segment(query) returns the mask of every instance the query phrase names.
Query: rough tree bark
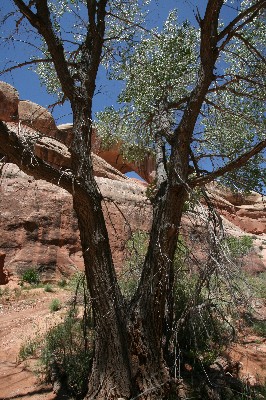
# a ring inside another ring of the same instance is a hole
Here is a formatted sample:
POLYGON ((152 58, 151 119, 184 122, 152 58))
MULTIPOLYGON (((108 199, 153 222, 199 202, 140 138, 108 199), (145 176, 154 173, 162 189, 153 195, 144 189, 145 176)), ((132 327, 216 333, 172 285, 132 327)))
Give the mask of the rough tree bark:
MULTIPOLYGON (((73 204, 78 220, 87 280, 92 302, 95 324, 95 345, 92 369, 89 381, 87 399, 102 400, 123 398, 128 399, 162 399, 168 392, 172 383, 167 363, 167 343, 172 332, 173 310, 172 292, 174 280, 173 261, 176 248, 183 207, 189 188, 204 183, 198 178, 190 181, 188 176, 190 144, 195 124, 208 89, 214 78, 213 73, 218 54, 218 43, 227 35, 231 34, 234 24, 218 36, 218 22, 223 0, 208 0, 204 19, 199 18, 201 29, 200 68, 197 82, 189 98, 181 121, 174 133, 171 143, 171 154, 167 174, 162 173, 157 193, 154 199, 154 212, 149 245, 139 286, 135 295, 130 304, 126 303, 121 294, 117 280, 101 205, 102 197, 93 176, 91 156, 91 110, 97 72, 100 63, 105 29, 104 21, 108 0, 87 0, 88 16, 89 22, 87 36, 81 51, 81 60, 77 67, 75 79, 71 76, 65 59, 63 46, 53 30, 47 0, 35 0, 36 13, 21 0, 14 0, 15 5, 46 42, 65 96, 70 100, 73 112, 73 124, 74 138, 71 147, 72 167, 71 174, 63 175, 39 159, 37 165, 31 166, 31 149, 33 143, 26 147, 0 122, 0 150, 29 174, 57 184, 69 191, 73 197, 73 204)), ((237 167, 252 156, 254 151, 231 167, 237 167)), ((219 170, 211 178, 221 175, 226 171, 219 170)), ((257 1, 257 8, 263 6, 263 1, 257 1)), ((266 146, 264 142, 258 150, 266 146)))

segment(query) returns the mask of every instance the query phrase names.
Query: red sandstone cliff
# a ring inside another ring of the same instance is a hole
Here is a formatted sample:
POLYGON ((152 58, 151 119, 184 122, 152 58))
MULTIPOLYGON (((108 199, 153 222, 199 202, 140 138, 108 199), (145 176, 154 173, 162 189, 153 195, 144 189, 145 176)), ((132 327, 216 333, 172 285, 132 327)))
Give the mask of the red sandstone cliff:
MULTIPOLYGON (((17 167, 11 164, 2 165, 0 208, 0 284, 7 283, 7 272, 14 276, 33 265, 40 269, 45 280, 55 279, 59 276, 72 274, 76 269, 82 269, 83 264, 77 224, 73 210, 71 197, 66 191, 43 181, 36 181, 19 171, 17 167)), ((146 187, 142 183, 131 180, 122 174, 133 169, 148 181, 152 180, 154 164, 149 156, 140 166, 125 162, 119 152, 119 146, 108 150, 101 149, 100 141, 94 131, 93 146, 93 164, 97 182, 104 198, 103 205, 115 265, 119 269, 123 264, 125 244, 135 230, 149 231, 152 210, 150 203, 146 196, 146 187)), ((62 168, 62 174, 70 167, 70 156, 68 148, 72 138, 71 123, 57 127, 50 113, 45 109, 33 103, 19 100, 18 93, 9 85, 0 82, 0 119, 6 122, 9 128, 22 136, 33 135, 38 130, 42 135, 35 144, 34 154, 57 168, 62 168)), ((238 236, 252 233, 258 255, 254 254, 247 262, 253 270, 257 271, 266 268, 266 212, 265 203, 261 196, 255 193, 248 196, 235 195, 213 184, 209 189, 210 196, 223 218, 226 229, 230 234, 238 236)), ((189 226, 189 220, 186 216, 183 220, 183 226, 189 226)))

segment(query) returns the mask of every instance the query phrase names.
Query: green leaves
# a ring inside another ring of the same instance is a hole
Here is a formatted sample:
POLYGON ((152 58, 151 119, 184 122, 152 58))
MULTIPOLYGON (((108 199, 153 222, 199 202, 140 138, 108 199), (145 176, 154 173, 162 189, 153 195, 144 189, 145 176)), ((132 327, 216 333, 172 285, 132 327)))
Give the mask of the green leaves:
POLYGON ((119 96, 119 103, 129 103, 134 104, 137 112, 141 112, 144 116, 154 114, 162 102, 176 102, 188 94, 189 88, 195 83, 196 73, 196 54, 195 49, 197 41, 197 31, 185 23, 181 26, 178 25, 176 12, 172 12, 167 20, 161 33, 153 31, 144 37, 140 43, 135 46, 134 53, 123 62, 122 67, 117 65, 113 75, 117 78, 125 80, 126 84, 125 88, 119 96))
POLYGON ((103 112, 97 114, 97 128, 104 141, 109 140, 123 143, 123 152, 127 159, 139 159, 144 157, 145 153, 153 151, 154 145, 154 135, 159 129, 166 136, 171 135, 176 123, 176 104, 184 105, 185 99, 195 82, 197 69, 197 58, 196 49, 198 41, 198 32, 186 22, 179 26, 177 19, 177 12, 173 11, 169 16, 162 31, 152 30, 143 34, 140 42, 135 44, 130 53, 124 52, 119 63, 114 63, 109 78, 125 81, 125 86, 118 98, 118 103, 122 105, 118 111, 107 109, 103 112))
MULTIPOLYGON (((215 164, 220 166, 227 162, 235 159, 253 148, 255 144, 265 139, 266 125, 265 121, 266 75, 266 66, 262 50, 265 46, 265 25, 260 14, 252 22, 236 32, 221 54, 219 68, 224 67, 224 73, 218 76, 206 99, 208 107, 201 122, 204 131, 201 144, 196 148, 199 159, 207 154, 212 154, 211 160, 215 164)), ((222 178, 222 182, 230 186, 235 190, 257 190, 262 192, 266 182, 265 170, 263 166, 263 154, 259 154, 242 168, 231 172, 222 178)))
MULTIPOLYGON (((184 112, 189 106, 189 100, 200 79, 200 32, 187 22, 179 23, 176 9, 170 13, 161 31, 155 28, 149 30, 145 24, 148 0, 140 0, 128 1, 116 0, 107 2, 106 13, 106 27, 102 60, 110 79, 124 82, 123 88, 117 99, 117 106, 109 108, 97 114, 96 127, 106 148, 117 144, 128 161, 137 161, 154 152, 155 144, 155 134, 160 134, 169 156, 173 140, 177 140, 176 133, 184 112)), ((262 12, 248 13, 233 24, 233 28, 223 35, 217 45, 219 57, 214 70, 213 82, 210 86, 200 111, 191 143, 191 150, 200 170, 205 174, 221 167, 250 150, 259 142, 265 139, 265 128, 266 66, 264 53, 266 33, 262 12)), ((58 2, 50 1, 50 9, 53 16, 54 28, 65 47, 65 55, 72 77, 78 76, 80 60, 80 51, 89 27, 85 2, 76 0, 62 0, 58 2)), ((262 155, 258 155, 242 169, 228 173, 222 181, 238 189, 250 190, 254 189, 261 190, 265 184, 265 176, 261 168, 263 161, 262 155)), ((45 63, 38 65, 38 72, 49 93, 53 93, 62 99, 58 81, 52 65, 45 63)), ((252 0, 246 0, 241 3, 239 13, 258 3, 252 0)), ((220 20, 221 33, 227 24, 220 20)), ((48 56, 46 48, 42 50, 48 56)))

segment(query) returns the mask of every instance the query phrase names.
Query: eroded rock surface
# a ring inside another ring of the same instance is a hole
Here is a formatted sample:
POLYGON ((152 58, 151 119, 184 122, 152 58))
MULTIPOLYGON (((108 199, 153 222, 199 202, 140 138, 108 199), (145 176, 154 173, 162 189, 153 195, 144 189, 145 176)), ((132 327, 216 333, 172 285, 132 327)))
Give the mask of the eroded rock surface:
MULTIPOLYGON (((29 134, 36 131, 45 136, 40 138, 35 146, 35 155, 40 157, 54 166, 68 168, 71 164, 70 154, 68 150, 71 145, 73 138, 73 125, 70 123, 57 126, 51 114, 48 110, 41 106, 28 100, 19 100, 19 95, 15 88, 8 84, 0 81, 0 120, 6 122, 15 122, 15 124, 9 124, 8 127, 16 132, 29 134)), ((93 128, 92 135, 92 151, 111 166, 123 174, 127 172, 134 171, 140 175, 146 182, 151 183, 154 178, 155 161, 153 157, 148 155, 143 161, 134 163, 126 161, 121 154, 121 146, 117 144, 108 149, 102 147, 101 139, 97 136, 97 132, 93 128)))
MULTIPOLYGON (((76 218, 72 206, 72 197, 62 189, 43 181, 36 181, 19 171, 17 167, 11 164, 6 164, 2 172, 0 206, 0 250, 6 255, 5 267, 12 276, 21 274, 28 267, 37 267, 42 273, 44 280, 52 280, 61 275, 69 275, 78 269, 83 269, 83 262, 76 218)), ((125 255, 125 244, 135 230, 149 231, 152 211, 150 203, 146 196, 146 187, 141 183, 127 178, 123 173, 134 170, 149 183, 154 179, 154 160, 149 156, 141 163, 131 163, 124 161, 118 144, 107 150, 102 147, 101 140, 93 129, 92 140, 92 155, 94 172, 99 188, 103 195, 103 208, 108 230, 115 266, 119 270, 123 264, 125 255)), ((73 137, 72 124, 66 124, 56 127, 52 115, 44 108, 28 101, 19 101, 18 92, 11 86, 0 81, 0 119, 6 122, 7 126, 25 142, 29 136, 35 137, 36 141, 33 151, 33 162, 38 162, 38 157, 64 173, 71 168, 71 157, 69 149, 73 137)), ((208 190, 212 201, 223 218, 227 232, 235 236, 252 234, 257 251, 245 261, 249 269, 255 272, 264 271, 266 264, 266 211, 264 199, 256 193, 246 196, 236 195, 216 185, 211 185, 208 190)), ((183 231, 189 230, 190 220, 185 216, 183 220, 183 231)), ((1 271, 2 262, 0 257, 0 281, 5 279, 1 271)), ((200 222, 197 230, 196 235, 200 233, 200 222)), ((194 234, 191 229, 187 236, 194 234)))
POLYGON ((220 213, 228 220, 245 232, 252 234, 259 235, 266 234, 266 198, 259 194, 254 192, 250 194, 235 194, 228 190, 217 185, 211 185, 209 188, 209 192, 210 196, 220 213))
POLYGON ((30 127, 48 136, 54 137, 56 135, 57 129, 55 122, 50 112, 45 108, 39 105, 28 100, 20 100, 18 106, 18 111, 19 119, 21 123, 30 127))
MULTIPOLYGON (((44 181, 35 181, 30 177, 23 173, 13 164, 9 164, 4 169, 1 186, 0 209, 0 249, 6 253, 6 259, 5 264, 10 274, 19 275, 27 268, 36 267, 42 272, 43 279, 48 281, 59 278, 61 274, 66 276, 73 274, 76 270, 83 269, 83 261, 76 218, 73 210, 71 197, 66 191, 44 181)), ((115 264, 118 270, 123 264, 125 245, 132 232, 141 229, 146 231, 150 228, 151 214, 151 208, 145 196, 145 187, 133 183, 125 177, 122 178, 118 176, 121 180, 109 179, 105 177, 98 177, 97 182, 104 197, 103 206, 105 216, 115 264)))

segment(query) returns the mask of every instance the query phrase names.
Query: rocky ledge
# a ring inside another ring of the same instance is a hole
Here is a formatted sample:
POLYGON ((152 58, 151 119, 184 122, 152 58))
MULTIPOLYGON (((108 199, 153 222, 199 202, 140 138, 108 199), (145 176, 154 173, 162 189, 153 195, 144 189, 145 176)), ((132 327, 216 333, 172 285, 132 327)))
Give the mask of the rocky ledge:
MULTIPOLYGON (((36 267, 42 272, 43 279, 47 281, 70 275, 83 268, 83 263, 77 223, 73 209, 71 196, 61 188, 41 180, 37 181, 21 172, 15 165, 2 162, 0 166, 1 177, 0 218, 0 284, 6 284, 8 280, 18 276, 27 268, 36 267)), ((104 197, 103 207, 115 265, 118 270, 123 266, 126 244, 133 232, 138 230, 149 231, 153 209, 146 195, 146 186, 154 177, 154 160, 149 156, 140 164, 129 163, 124 160, 117 145, 107 150, 101 147, 101 142, 94 130, 93 135, 93 166, 98 186, 104 197), (146 184, 137 180, 130 179, 123 174, 129 171, 135 171, 146 180, 146 184)), ((64 174, 71 165, 69 149, 72 139, 72 124, 57 125, 48 110, 36 104, 20 99, 17 91, 10 85, 0 81, 0 120, 4 121, 10 130, 23 137, 38 135, 34 150, 35 155, 59 170, 64 174)), ((266 214, 265 201, 260 195, 253 193, 247 196, 234 194, 216 185, 211 185, 208 189, 210 197, 221 215, 228 233, 235 236, 253 235, 256 250, 245 263, 255 272, 266 270, 266 214)), ((188 217, 183 218, 183 229, 189 226, 188 217)))

